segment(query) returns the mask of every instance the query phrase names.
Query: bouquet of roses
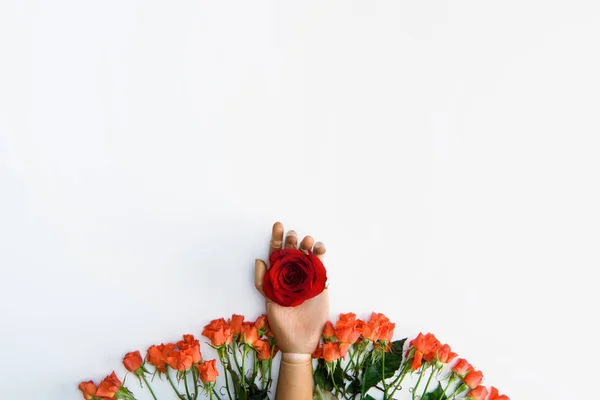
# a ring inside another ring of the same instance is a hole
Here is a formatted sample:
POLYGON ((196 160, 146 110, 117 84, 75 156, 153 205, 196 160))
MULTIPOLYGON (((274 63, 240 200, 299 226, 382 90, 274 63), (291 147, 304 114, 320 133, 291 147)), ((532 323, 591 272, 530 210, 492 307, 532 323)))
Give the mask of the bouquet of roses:
MULTIPOLYGON (((246 321, 244 316, 235 314, 229 319, 220 318, 212 321, 203 328, 202 335, 208 339, 207 345, 217 357, 206 361, 202 356, 199 340, 188 334, 177 342, 150 346, 143 358, 139 351, 127 353, 123 360, 124 367, 149 391, 154 400, 158 400, 151 386, 158 381, 169 385, 175 397, 181 400, 195 400, 199 398, 253 400, 268 399, 271 392, 273 360, 278 353, 278 343, 286 354, 296 353, 290 350, 289 339, 297 335, 302 326, 294 323, 301 321, 314 340, 304 341, 300 331, 300 340, 304 346, 299 356, 306 355, 308 368, 306 377, 310 380, 309 353, 314 349, 312 355, 313 399, 393 399, 401 394, 412 400, 441 400, 461 398, 476 400, 510 400, 494 387, 489 388, 482 386, 483 374, 453 352, 448 344, 443 344, 431 333, 421 334, 407 343, 407 339, 394 340, 395 325, 382 313, 373 313, 368 320, 362 320, 353 313, 341 314, 335 324, 326 320, 328 301, 325 291, 326 272, 321 260, 324 249, 316 256, 309 248, 313 246, 306 238, 302 242, 299 249, 291 248, 279 249, 281 241, 271 240, 270 269, 258 259, 256 266, 256 287, 267 299, 267 315, 262 315, 253 321, 246 321), (296 318, 291 325, 287 324, 287 317, 296 318), (315 344, 322 329, 321 338, 315 350, 315 344), (409 389, 403 391, 403 382, 409 389), (217 388, 217 376, 221 382, 217 388)), ((82 382, 79 387, 85 400, 116 399, 136 400, 133 394, 113 372, 96 386, 92 381, 82 382)))
MULTIPOLYGON (((440 343, 432 333, 420 334, 406 345, 406 339, 392 340, 395 326, 384 314, 373 313, 368 321, 359 320, 354 313, 341 314, 335 325, 328 321, 323 331, 322 341, 313 354, 314 399, 374 399, 376 395, 384 399, 392 399, 400 394, 404 380, 414 374, 418 377, 415 385, 407 391, 410 399, 433 400, 460 398, 479 400, 510 400, 507 396, 499 394, 495 386, 488 389, 481 385, 483 375, 450 349, 449 345, 440 343)), ((241 400, 268 399, 272 381, 272 364, 278 350, 265 315, 261 315, 253 322, 245 321, 243 316, 234 314, 230 319, 215 319, 205 326, 202 334, 210 340, 207 345, 216 351, 217 359, 203 360, 199 342, 191 335, 183 335, 183 340, 177 342, 150 346, 143 359, 139 351, 127 353, 123 360, 124 366, 150 393, 153 398, 157 400, 150 382, 157 379, 170 385, 175 396, 181 400, 195 400, 199 398, 241 400), (217 376, 223 376, 224 385, 216 389, 217 376)), ((96 386, 92 381, 82 382, 79 386, 85 400, 112 399, 135 399, 133 393, 123 385, 113 372, 96 386)))

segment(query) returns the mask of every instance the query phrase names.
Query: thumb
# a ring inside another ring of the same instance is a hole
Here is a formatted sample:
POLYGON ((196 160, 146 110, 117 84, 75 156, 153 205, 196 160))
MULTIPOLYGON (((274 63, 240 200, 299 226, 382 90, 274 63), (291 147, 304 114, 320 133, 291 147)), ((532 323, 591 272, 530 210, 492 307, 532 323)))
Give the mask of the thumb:
POLYGON ((266 272, 267 266, 266 268, 266 264, 263 260, 257 259, 255 261, 255 286, 258 291, 264 296, 265 296, 265 294, 263 290, 263 286, 264 276, 266 272))

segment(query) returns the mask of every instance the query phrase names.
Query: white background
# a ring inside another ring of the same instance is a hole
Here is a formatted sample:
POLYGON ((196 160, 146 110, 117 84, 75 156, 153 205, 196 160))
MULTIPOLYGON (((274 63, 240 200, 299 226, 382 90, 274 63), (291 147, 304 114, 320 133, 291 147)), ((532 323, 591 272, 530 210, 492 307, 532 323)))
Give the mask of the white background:
POLYGON ((123 353, 198 332, 211 319, 237 312, 253 318, 261 312, 261 302, 252 286, 253 259, 265 256, 271 224, 276 220, 327 244, 332 318, 341 311, 354 311, 364 318, 373 310, 387 313, 397 324, 398 337, 430 330, 485 373, 486 381, 516 399, 587 398, 585 380, 596 381, 598 281, 591 277, 599 265, 600 6, 595 1, 300 1, 2 1, 0 8, 0 308, 0 391, 5 399, 80 399, 76 386, 83 379, 99 380, 114 368, 120 374, 123 353))

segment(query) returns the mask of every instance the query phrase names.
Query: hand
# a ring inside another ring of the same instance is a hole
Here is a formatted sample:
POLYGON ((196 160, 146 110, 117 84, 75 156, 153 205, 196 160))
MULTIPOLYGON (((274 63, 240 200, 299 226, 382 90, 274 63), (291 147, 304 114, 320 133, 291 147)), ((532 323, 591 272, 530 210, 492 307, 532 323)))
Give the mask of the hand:
MULTIPOLYGON (((278 304, 265 297, 268 321, 275 337, 276 343, 283 353, 311 354, 317 346, 329 313, 329 300, 327 288, 322 293, 295 307, 285 307, 278 304)), ((311 249, 316 256, 322 260, 326 251, 325 246, 320 242, 314 243, 312 236, 307 236, 301 241, 299 249, 305 252, 311 249)), ((273 227, 269 256, 272 252, 282 249, 284 229, 280 222, 276 222, 273 227)), ((257 259, 255 267, 255 285, 258 291, 264 296, 262 288, 264 275, 267 269, 266 263, 262 260, 257 259)), ((285 239, 285 248, 298 248, 298 239, 295 231, 290 230, 285 239)))

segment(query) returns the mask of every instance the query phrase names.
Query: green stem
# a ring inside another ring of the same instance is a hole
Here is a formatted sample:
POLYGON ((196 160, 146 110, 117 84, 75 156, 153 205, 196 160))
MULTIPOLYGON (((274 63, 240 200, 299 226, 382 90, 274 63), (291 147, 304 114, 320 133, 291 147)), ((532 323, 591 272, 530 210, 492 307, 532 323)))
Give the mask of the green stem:
POLYGON ((242 358, 242 373, 241 380, 242 390, 245 390, 245 362, 247 354, 247 347, 244 343, 244 346, 242 358))
POLYGON ((175 392, 178 398, 182 400, 185 400, 184 396, 180 394, 173 382, 169 374, 168 368, 165 374, 171 386, 175 392))
POLYGON ((255 351, 253 351, 254 362, 252 378, 252 384, 255 382, 257 374, 258 374, 258 361, 257 352, 255 351))
POLYGON ((384 390, 384 399, 387 399, 387 392, 388 388, 386 383, 385 372, 385 346, 382 350, 382 383, 384 390))
POLYGON ((353 358, 356 352, 351 352, 349 348, 348 352, 350 355, 349 361, 343 371, 344 373, 345 374, 350 366, 355 364, 354 363, 353 358))
POLYGON ((185 389, 187 396, 188 399, 190 399, 193 397, 190 394, 188 387, 187 372, 184 375, 184 383, 185 389))
MULTIPOLYGON (((460 383, 455 389, 450 396, 448 396, 449 399, 453 397, 455 395, 459 394, 460 392, 459 393, 459 388, 461 388, 461 387, 460 383)), ((461 391, 462 393, 462 390, 461 391)))
POLYGON ((227 365, 231 365, 229 363, 225 362, 224 358, 226 357, 220 355, 220 359, 221 363, 223 366, 225 378, 226 389, 228 396, 230 400, 234 400, 233 399, 230 392, 229 385, 228 372, 227 365))
POLYGON ((389 385, 395 387, 389 395, 389 397, 393 397, 394 394, 400 386, 407 373, 407 369, 409 368, 409 364, 405 363, 401 370, 400 375, 399 373, 398 377, 389 385))
POLYGON ((213 392, 214 394, 218 400, 222 400, 221 399, 217 393, 214 389, 214 386, 211 391, 211 399, 212 397, 213 392))
POLYGON ((242 369, 239 364, 237 357, 237 346, 234 341, 233 343, 232 341, 232 356, 234 357, 234 361, 238 370, 238 372, 241 374, 239 375, 243 375, 242 369))
POLYGON ((422 396, 421 394, 421 399, 426 394, 431 381, 434 375, 440 369, 436 370, 433 365, 432 366, 432 370, 430 375, 427 381, 426 386, 424 390, 422 396))
POLYGON ((199 373, 198 369, 194 366, 192 366, 192 376, 194 380, 193 382, 194 384, 194 395, 193 399, 196 400, 197 400, 198 394, 198 377, 199 373))
POLYGON ((419 375, 419 377, 415 386, 412 393, 412 399, 414 400, 415 398, 415 394, 417 391, 418 387, 425 372, 426 368, 423 368, 422 372, 419 375))
POLYGON ((443 391, 438 400, 441 400, 442 398, 445 394, 448 389, 454 381, 456 379, 456 375, 453 374, 451 378, 450 378, 448 383, 446 387, 443 391))
POLYGON ((146 378, 144 373, 143 372, 140 374, 147 387, 151 394, 154 400, 157 400, 157 398, 150 385, 146 378))

